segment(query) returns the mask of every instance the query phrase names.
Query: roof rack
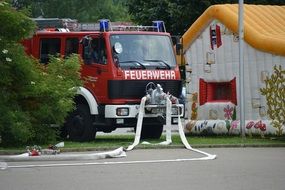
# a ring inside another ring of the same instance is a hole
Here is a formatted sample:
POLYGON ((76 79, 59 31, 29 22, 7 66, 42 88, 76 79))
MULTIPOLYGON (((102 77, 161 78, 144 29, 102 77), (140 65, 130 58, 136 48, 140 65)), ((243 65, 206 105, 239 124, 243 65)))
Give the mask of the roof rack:
MULTIPOLYGON (((137 25, 139 26, 127 25, 115 25, 111 24, 108 30, 104 30, 107 31, 156 31, 156 28, 153 26, 143 26, 137 25)), ((82 31, 100 31, 100 27, 99 23, 79 23, 79 30, 82 31)))
POLYGON ((57 18, 32 18, 32 20, 36 22, 39 31, 40 30, 44 30, 48 28, 62 28, 67 29, 71 31, 73 31, 77 30, 78 26, 78 21, 75 19, 65 18, 61 19, 57 18))
MULTIPOLYGON (((74 19, 65 18, 61 19, 57 18, 34 18, 33 20, 36 22, 39 30, 46 30, 52 28, 61 28, 68 29, 70 31, 102 31, 100 32, 109 31, 151 31, 162 32, 166 32, 165 26, 163 21, 153 21, 153 25, 151 26, 145 26, 137 25, 139 26, 130 25, 133 23, 125 22, 111 22, 107 19, 103 19, 99 20, 99 23, 78 23, 78 21, 74 19)), ((63 31, 61 30, 56 30, 59 31, 63 31)))
POLYGON ((111 30, 118 31, 156 31, 156 28, 153 26, 140 26, 142 25, 134 26, 128 26, 118 25, 116 26, 112 26, 111 30))
POLYGON ((124 25, 117 25, 113 26, 111 22, 107 19, 103 19, 99 20, 99 30, 103 32, 104 31, 151 31, 162 32, 166 32, 165 26, 163 21, 155 21, 151 22, 154 24, 151 26, 144 26, 138 25, 140 26, 124 25))

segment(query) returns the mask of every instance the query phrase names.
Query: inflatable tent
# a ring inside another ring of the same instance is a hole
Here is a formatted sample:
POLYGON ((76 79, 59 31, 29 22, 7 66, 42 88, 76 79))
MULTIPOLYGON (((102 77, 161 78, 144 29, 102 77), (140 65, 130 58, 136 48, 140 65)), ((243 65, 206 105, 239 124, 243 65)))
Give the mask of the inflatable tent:
MULTIPOLYGON (((239 119, 239 49, 238 24, 238 4, 224 4, 209 7, 193 24, 182 37, 183 45, 183 52, 185 61, 186 79, 186 93, 187 97, 186 106, 186 118, 188 121, 185 127, 186 132, 197 134, 240 134, 239 119)), ((244 9, 244 78, 245 83, 244 87, 245 111, 245 133, 274 134, 281 131, 284 135, 284 126, 278 129, 272 126, 272 122, 267 114, 267 109, 266 98, 260 94, 260 88, 265 87, 265 79, 273 73, 273 69, 275 65, 281 65, 285 68, 285 6, 249 5, 245 4, 244 9)))

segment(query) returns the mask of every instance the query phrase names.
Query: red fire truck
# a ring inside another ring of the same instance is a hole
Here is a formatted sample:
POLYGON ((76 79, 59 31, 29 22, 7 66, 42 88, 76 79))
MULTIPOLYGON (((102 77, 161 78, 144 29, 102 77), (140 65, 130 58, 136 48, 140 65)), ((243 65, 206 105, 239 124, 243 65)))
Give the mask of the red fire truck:
MULTIPOLYGON (((146 88, 148 83, 160 84, 165 92, 168 92, 178 98, 181 94, 182 82, 180 76, 179 68, 176 62, 173 46, 170 34, 165 31, 165 27, 163 21, 154 21, 152 26, 133 26, 127 25, 114 26, 107 20, 102 20, 97 24, 80 24, 62 19, 36 19, 39 29, 31 38, 24 41, 24 45, 27 53, 40 60, 41 63, 47 64, 49 60, 49 55, 60 55, 64 57, 74 53, 81 55, 82 61, 81 75, 84 82, 84 86, 78 87, 77 95, 74 100, 76 104, 76 109, 67 117, 63 130, 63 134, 71 140, 78 141, 88 141, 94 139, 97 131, 109 132, 121 127, 131 127, 135 128, 141 99, 146 93, 146 88), (53 23, 60 23, 61 27, 53 23), (72 26, 68 26, 71 22, 72 26)), ((145 111, 145 116, 143 121, 142 138, 160 138, 165 120, 163 110, 157 109, 149 109, 145 111)), ((177 112, 173 111, 173 122, 177 121, 177 112)))

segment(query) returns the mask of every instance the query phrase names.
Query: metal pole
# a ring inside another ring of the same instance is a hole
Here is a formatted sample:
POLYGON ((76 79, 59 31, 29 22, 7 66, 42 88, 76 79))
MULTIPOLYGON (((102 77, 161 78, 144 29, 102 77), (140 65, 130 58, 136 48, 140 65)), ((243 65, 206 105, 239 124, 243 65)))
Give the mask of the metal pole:
POLYGON ((244 33, 244 22, 243 24, 244 19, 243 15, 244 13, 243 6, 244 2, 243 0, 239 0, 239 20, 238 18, 239 34, 239 96, 240 114, 240 129, 242 138, 245 138, 245 118, 244 99, 244 57, 243 53, 244 33))

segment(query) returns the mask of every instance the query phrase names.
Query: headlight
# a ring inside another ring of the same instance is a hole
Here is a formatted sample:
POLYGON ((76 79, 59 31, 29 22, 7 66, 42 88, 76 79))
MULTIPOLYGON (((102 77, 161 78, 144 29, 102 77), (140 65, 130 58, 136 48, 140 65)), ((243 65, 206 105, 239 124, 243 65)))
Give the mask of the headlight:
POLYGON ((117 116, 128 116, 129 114, 129 108, 117 108, 116 113, 117 116))

